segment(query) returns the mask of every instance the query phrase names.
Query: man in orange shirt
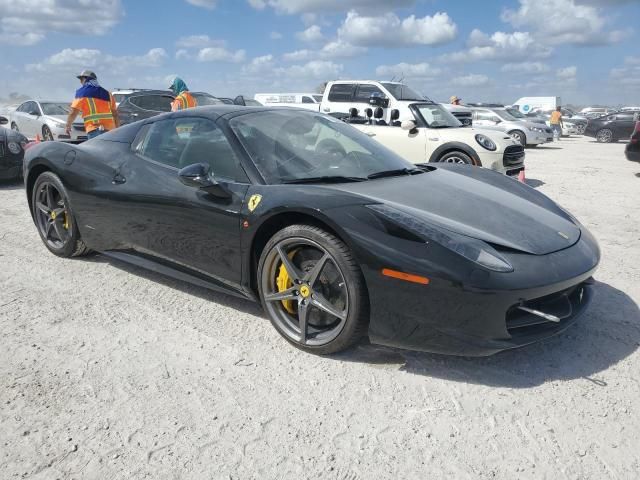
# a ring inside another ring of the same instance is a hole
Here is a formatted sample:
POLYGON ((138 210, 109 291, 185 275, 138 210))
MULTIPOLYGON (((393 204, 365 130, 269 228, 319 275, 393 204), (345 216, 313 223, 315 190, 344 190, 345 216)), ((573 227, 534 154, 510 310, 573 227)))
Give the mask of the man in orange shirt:
POLYGON ((562 113, 561 108, 559 105, 554 112, 552 112, 550 119, 550 125, 554 133, 554 137, 559 141, 562 134, 563 123, 562 118, 562 113))
POLYGON ((98 84, 96 73, 88 70, 83 70, 77 77, 82 85, 76 92, 66 124, 66 131, 70 134, 71 127, 75 118, 80 114, 84 120, 85 129, 88 139, 92 139, 101 134, 111 130, 119 126, 115 101, 112 95, 98 84))
POLYGON ((173 101, 171 106, 173 111, 183 110, 188 108, 192 108, 197 106, 197 102, 194 97, 190 94, 189 90, 185 82, 180 78, 176 77, 173 81, 169 88, 175 96, 175 100, 173 101))

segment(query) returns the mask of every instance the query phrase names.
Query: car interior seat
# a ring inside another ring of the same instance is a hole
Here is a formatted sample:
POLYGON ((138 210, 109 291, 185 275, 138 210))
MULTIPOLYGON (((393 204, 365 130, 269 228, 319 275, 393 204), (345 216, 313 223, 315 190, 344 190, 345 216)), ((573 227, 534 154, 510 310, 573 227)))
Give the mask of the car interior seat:
POLYGON ((218 177, 235 180, 237 176, 237 166, 235 156, 231 147, 223 137, 218 139, 212 140, 209 135, 195 134, 190 138, 181 155, 179 165, 179 169, 195 163, 208 163, 210 166, 210 173, 218 177))
POLYGON ((390 115, 391 125, 394 126, 401 126, 401 122, 399 121, 400 113, 398 109, 392 109, 390 115))
POLYGON ((387 121, 383 120, 384 113, 384 109, 383 111, 382 107, 377 107, 375 110, 374 116, 376 120, 375 123, 377 125, 387 125, 387 121))
POLYGON ((365 114, 368 120, 368 124, 372 124, 373 111, 371 108, 367 108, 366 110, 365 108, 365 114))

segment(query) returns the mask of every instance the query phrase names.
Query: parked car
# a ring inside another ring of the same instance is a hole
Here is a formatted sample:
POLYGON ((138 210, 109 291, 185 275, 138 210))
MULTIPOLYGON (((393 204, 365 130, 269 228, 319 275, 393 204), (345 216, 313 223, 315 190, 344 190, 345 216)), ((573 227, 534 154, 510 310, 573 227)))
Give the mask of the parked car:
MULTIPOLYGON (((24 150, 28 140, 25 136, 16 131, 5 128, 0 128, 0 180, 9 180, 21 177, 23 170, 23 164, 24 150)), ((9 120, 5 116, 0 116, 0 126, 8 125, 9 120)))
POLYGON ((640 162, 640 121, 636 121, 634 132, 632 134, 630 140, 625 149, 626 158, 630 161, 640 162))
POLYGON ((122 98, 117 110, 118 117, 121 125, 126 125, 137 121, 153 117, 157 115, 171 111, 171 103, 175 100, 173 94, 165 90, 142 90, 128 94, 122 98))
POLYGON ((595 118, 600 116, 604 116, 616 112, 616 110, 611 108, 605 107, 586 107, 581 110, 580 113, 581 114, 588 118, 595 118))
POLYGON ((296 107, 318 112, 322 101, 322 94, 302 93, 261 93, 254 95, 254 100, 259 102, 263 105, 271 107, 279 106, 296 107))
POLYGON ((85 141, 87 138, 82 118, 76 119, 69 135, 65 130, 67 117, 70 111, 69 103, 50 101, 30 100, 23 103, 14 111, 9 114, 9 120, 12 129, 21 133, 29 139, 35 139, 38 135, 43 140, 51 141, 76 142, 85 141))
MULTIPOLYGON (((577 114, 570 109, 562 108, 561 111, 563 116, 562 119, 563 126, 562 131, 562 136, 579 135, 583 135, 589 120, 581 115, 577 114)), ((545 110, 543 111, 536 111, 531 115, 537 115, 537 118, 541 118, 545 119, 545 123, 550 127, 550 118, 554 110, 545 110)))
POLYGON ((607 143, 616 142, 620 139, 625 139, 630 137, 634 130, 636 122, 636 113, 631 111, 620 112, 590 120, 585 130, 584 135, 595 138, 600 143, 607 143))
POLYGON ((142 92, 155 91, 151 89, 135 88, 124 89, 120 88, 116 88, 111 92, 117 107, 127 98, 134 94, 142 92))
POLYGON ((543 116, 537 113, 532 112, 525 115, 518 109, 512 106, 513 107, 505 107, 506 111, 515 118, 519 120, 529 121, 530 122, 539 124, 546 125, 547 121, 543 116))
POLYGON ((502 131, 506 133, 523 146, 535 146, 553 141, 553 133, 551 129, 545 125, 515 118, 503 108, 495 107, 471 107, 473 114, 473 120, 474 126, 502 131))
POLYGON ((79 146, 41 143, 26 151, 26 193, 32 219, 46 249, 60 257, 82 256, 93 250, 110 257, 262 304, 275 329, 291 344, 313 354, 329 354, 349 348, 365 335, 375 344, 458 355, 487 355, 539 341, 565 330, 585 312, 593 295, 593 275, 601 259, 598 244, 587 228, 541 192, 485 169, 453 164, 414 165, 352 127, 325 115, 298 109, 235 107, 204 107, 167 114, 110 131, 79 146))
POLYGON ((225 103, 218 98, 208 93, 204 92, 190 92, 196 101, 198 106, 205 106, 222 105, 225 103))
MULTIPOLYGON (((390 126, 383 120, 376 120, 370 117, 364 122, 357 118, 353 126, 401 156, 415 164, 432 163, 456 163, 473 165, 490 169, 511 176, 517 176, 524 168, 525 149, 510 136, 498 131, 476 128, 463 128, 462 124, 445 107, 433 102, 414 102, 408 107, 412 116, 401 121, 393 121, 390 126)), ((399 117, 399 112, 392 113, 392 118, 399 117)), ((369 108, 368 115, 372 113, 369 108)))

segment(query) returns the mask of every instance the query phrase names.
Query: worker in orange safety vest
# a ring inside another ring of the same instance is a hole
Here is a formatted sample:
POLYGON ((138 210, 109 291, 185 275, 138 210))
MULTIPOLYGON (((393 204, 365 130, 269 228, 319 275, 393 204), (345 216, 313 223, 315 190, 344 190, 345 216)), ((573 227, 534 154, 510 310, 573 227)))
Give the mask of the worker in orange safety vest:
POLYGON ((176 77, 171 84, 169 88, 175 96, 175 100, 171 104, 172 111, 182 110, 195 107, 197 106, 197 102, 190 92, 184 81, 180 78, 176 77))
POLYGON ((74 120, 79 114, 83 117, 85 129, 88 139, 90 139, 118 127, 119 125, 117 114, 115 101, 112 95, 105 89, 99 85, 96 74, 89 70, 84 70, 77 77, 80 81, 82 85, 76 92, 74 100, 71 105, 71 110, 68 116, 66 124, 66 131, 69 135, 74 120))

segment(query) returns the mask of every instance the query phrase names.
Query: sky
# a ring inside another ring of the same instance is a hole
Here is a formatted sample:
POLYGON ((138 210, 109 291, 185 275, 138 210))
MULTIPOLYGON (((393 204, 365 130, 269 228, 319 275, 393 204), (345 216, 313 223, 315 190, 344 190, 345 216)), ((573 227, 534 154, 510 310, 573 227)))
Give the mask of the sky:
POLYGON ((94 70, 105 88, 167 88, 173 75, 181 76, 192 91, 205 91, 218 96, 315 91, 323 82, 336 79, 401 79, 430 98, 443 101, 454 94, 466 101, 495 101, 512 103, 522 96, 561 96, 564 104, 640 105, 640 52, 639 46, 640 0, 171 0, 0 0, 0 100, 15 92, 47 100, 70 100, 79 83, 75 77, 84 67, 94 70))

